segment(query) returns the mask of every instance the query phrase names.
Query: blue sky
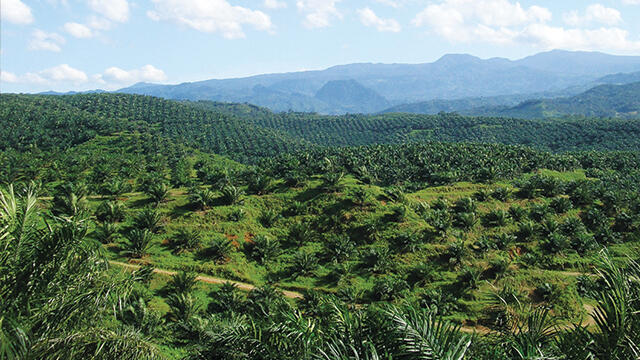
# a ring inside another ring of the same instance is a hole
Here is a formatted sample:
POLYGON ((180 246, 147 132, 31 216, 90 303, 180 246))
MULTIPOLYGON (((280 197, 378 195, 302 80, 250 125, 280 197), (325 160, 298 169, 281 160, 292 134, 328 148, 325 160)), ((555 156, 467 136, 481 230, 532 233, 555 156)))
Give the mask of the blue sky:
POLYGON ((406 63, 433 62, 446 53, 467 53, 484 58, 495 57, 519 58, 549 49, 594 50, 617 54, 640 55, 640 0, 561 1, 462 0, 35 0, 1 0, 0 92, 35 92, 49 90, 117 89, 139 81, 171 83, 243 76, 255 74, 325 68, 334 65, 359 62, 406 63))

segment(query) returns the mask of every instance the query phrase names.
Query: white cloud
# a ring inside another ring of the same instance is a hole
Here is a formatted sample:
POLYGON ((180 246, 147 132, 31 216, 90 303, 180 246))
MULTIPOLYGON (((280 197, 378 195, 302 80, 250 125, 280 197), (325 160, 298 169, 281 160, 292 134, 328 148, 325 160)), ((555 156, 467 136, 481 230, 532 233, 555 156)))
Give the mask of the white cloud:
POLYGON ((629 31, 623 29, 617 28, 581 29, 575 28, 571 29, 567 29, 560 27, 554 27, 543 24, 534 24, 525 29, 522 33, 517 36, 516 40, 534 44, 547 49, 554 49, 561 48, 571 50, 587 50, 602 49, 629 50, 640 50, 640 41, 629 40, 629 31))
POLYGON ((167 78, 166 74, 161 70, 151 65, 145 65, 139 69, 127 70, 129 71, 116 67, 111 67, 105 70, 101 78, 110 81, 120 83, 152 82, 158 82, 165 81, 167 78))
POLYGON ((199 31, 213 33, 221 33, 224 37, 229 39, 246 37, 243 30, 243 25, 249 25, 258 30, 265 31, 271 31, 273 27, 270 17, 263 12, 229 4, 226 0, 152 0, 155 5, 155 9, 147 13, 150 18, 157 21, 162 20, 172 21, 192 28, 199 31))
POLYGON ((564 14, 563 18, 566 23, 573 26, 587 25, 591 23, 598 23, 606 25, 615 25, 621 23, 622 19, 620 11, 612 8, 608 8, 600 4, 592 4, 586 8, 584 15, 580 15, 578 11, 574 11, 564 14))
POLYGON ((275 0, 264 0, 264 5, 266 8, 273 9, 278 9, 285 8, 287 7, 287 3, 283 1, 275 0))
POLYGON ((41 50, 57 52, 61 51, 61 46, 66 42, 64 38, 60 35, 56 33, 47 33, 41 30, 37 29, 32 34, 32 38, 29 43, 29 50, 41 50))
POLYGON ((389 6, 395 8, 401 7, 399 1, 393 0, 374 0, 378 3, 389 6))
MULTIPOLYGON (((416 26, 429 28, 432 32, 452 42, 482 42, 498 44, 525 44, 547 49, 561 48, 576 50, 640 50, 640 42, 630 39, 629 31, 616 27, 602 27, 593 29, 583 28, 575 25, 571 28, 548 25, 553 15, 548 9, 537 6, 525 8, 518 3, 510 0, 443 0, 438 3, 429 5, 413 19, 412 23, 416 26)), ((610 26, 621 22, 620 12, 597 4, 588 7, 584 15, 576 14, 577 19, 567 15, 564 20, 578 24, 585 24, 585 21, 599 23, 610 26)))
POLYGON ((13 83, 31 85, 32 89, 36 87, 42 90, 53 89, 88 89, 103 88, 113 90, 141 81, 158 82, 166 81, 167 77, 163 71, 151 65, 146 65, 138 69, 126 70, 116 67, 111 67, 107 69, 101 74, 94 74, 89 76, 83 71, 73 68, 66 63, 40 71, 34 72, 30 72, 20 75, 4 71, 0 72, 0 81, 3 83, 13 83))
POLYGON ((304 22, 304 25, 309 28, 321 28, 330 26, 332 18, 342 19, 342 13, 336 8, 336 4, 342 0, 299 0, 296 5, 299 11, 306 14, 304 22))
POLYGON ((91 9, 96 12, 108 19, 115 22, 126 22, 129 18, 129 5, 127 0, 88 0, 88 4, 91 9))
POLYGON ((623 0, 623 3, 631 5, 640 5, 640 0, 623 0))
POLYGON ((400 24, 394 19, 382 19, 377 16, 370 8, 365 8, 357 11, 361 22, 366 26, 370 26, 375 27, 378 31, 385 32, 400 32, 401 28, 400 24))
POLYGON ((11 23, 20 24, 31 24, 34 20, 30 7, 26 5, 20 0, 2 0, 0 3, 0 18, 7 21, 11 23))
POLYGON ((0 82, 12 83, 16 83, 19 82, 19 78, 15 74, 8 72, 0 70, 0 82))
POLYGON ((44 70, 37 74, 47 80, 59 82, 73 82, 77 83, 86 82, 88 79, 87 75, 82 71, 74 68, 66 64, 61 64, 61 65, 44 70))
POLYGON ((85 25, 79 23, 69 22, 64 25, 64 30, 71 35, 77 38, 89 38, 93 36, 93 33, 91 29, 85 25))
POLYGON ((112 23, 108 20, 100 17, 92 16, 91 16, 88 21, 87 26, 95 30, 107 30, 111 29, 112 23))
POLYGON ((452 41, 469 41, 480 36, 494 33, 498 40, 502 39, 510 31, 510 27, 526 25, 525 24, 546 22, 550 20, 552 15, 548 9, 537 6, 532 6, 524 9, 519 3, 513 3, 508 0, 446 0, 438 4, 429 5, 413 19, 412 23, 416 26, 425 26, 430 28, 436 33, 452 41))

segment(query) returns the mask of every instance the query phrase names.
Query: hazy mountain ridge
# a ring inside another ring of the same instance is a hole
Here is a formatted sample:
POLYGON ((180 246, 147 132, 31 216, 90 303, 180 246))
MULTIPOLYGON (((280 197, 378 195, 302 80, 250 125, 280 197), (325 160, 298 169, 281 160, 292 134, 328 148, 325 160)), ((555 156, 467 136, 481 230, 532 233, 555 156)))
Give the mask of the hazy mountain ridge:
POLYGON ((500 109, 471 110, 470 112, 479 115, 504 116, 522 118, 544 118, 569 116, 574 115, 592 117, 606 117, 629 118, 639 117, 640 109, 640 82, 621 85, 600 85, 573 97, 552 99, 530 100, 510 108, 500 109))
MULTIPOLYGON (((334 66, 325 70, 259 75, 245 78, 210 80, 172 85, 138 84, 118 91, 121 92, 157 96, 171 99, 246 102, 267 107, 275 111, 313 111, 325 113, 341 113, 349 111, 381 111, 370 105, 334 102, 328 103, 316 97, 316 93, 331 81, 354 81, 385 98, 392 105, 438 99, 453 100, 466 98, 524 96, 529 99, 542 93, 559 92, 572 87, 577 88, 570 95, 576 94, 599 78, 609 74, 640 71, 640 57, 617 56, 598 53, 582 52, 552 51, 513 61, 502 58, 481 59, 470 55, 454 54, 446 55, 433 63, 417 64, 380 64, 364 63, 334 66)), ((334 94, 322 94, 328 98, 337 99, 344 98, 337 87, 334 94)), ((500 105, 513 105, 512 100, 500 105)))

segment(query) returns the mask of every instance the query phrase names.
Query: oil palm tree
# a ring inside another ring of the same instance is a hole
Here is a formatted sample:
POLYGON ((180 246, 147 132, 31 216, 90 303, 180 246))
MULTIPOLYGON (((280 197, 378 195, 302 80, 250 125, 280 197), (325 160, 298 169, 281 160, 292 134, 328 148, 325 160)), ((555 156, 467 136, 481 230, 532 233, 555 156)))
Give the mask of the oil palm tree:
POLYGON ((130 358, 151 359, 160 358, 158 349, 134 329, 119 327, 113 318, 113 309, 116 304, 124 302, 130 283, 106 274, 108 264, 101 255, 99 243, 86 239, 87 227, 84 220, 69 218, 56 218, 48 220, 45 227, 37 202, 37 193, 32 185, 18 192, 11 186, 0 191, 0 299, 0 359, 66 359, 85 358, 108 359, 130 358))

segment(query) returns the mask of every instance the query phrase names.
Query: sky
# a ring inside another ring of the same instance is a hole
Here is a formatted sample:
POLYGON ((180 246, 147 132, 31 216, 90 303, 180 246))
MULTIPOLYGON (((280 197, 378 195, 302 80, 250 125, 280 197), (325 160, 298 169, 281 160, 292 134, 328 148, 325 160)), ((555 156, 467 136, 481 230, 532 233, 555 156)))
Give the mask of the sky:
POLYGON ((623 55, 640 55, 640 0, 551 1, 473 0, 0 0, 0 92, 31 92, 99 89, 114 90, 142 81, 171 84, 209 79, 238 77, 266 73, 321 69, 336 65, 352 63, 431 63, 447 53, 468 53, 482 58, 499 57, 514 59, 553 49, 598 51, 623 55))

